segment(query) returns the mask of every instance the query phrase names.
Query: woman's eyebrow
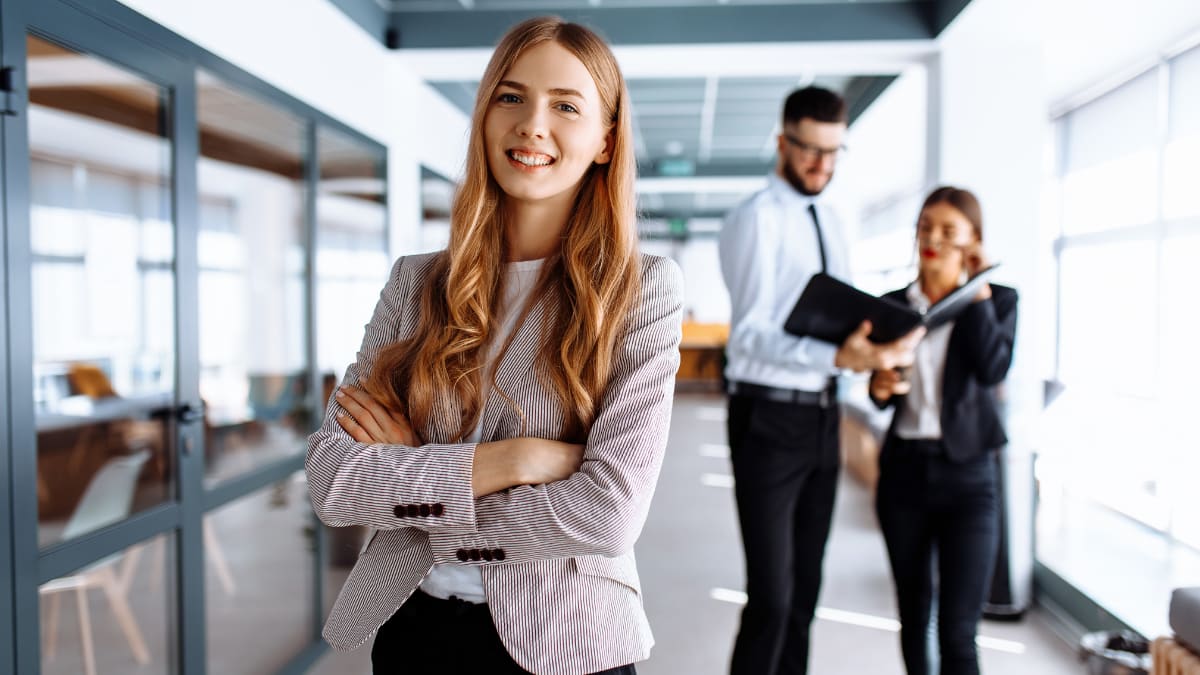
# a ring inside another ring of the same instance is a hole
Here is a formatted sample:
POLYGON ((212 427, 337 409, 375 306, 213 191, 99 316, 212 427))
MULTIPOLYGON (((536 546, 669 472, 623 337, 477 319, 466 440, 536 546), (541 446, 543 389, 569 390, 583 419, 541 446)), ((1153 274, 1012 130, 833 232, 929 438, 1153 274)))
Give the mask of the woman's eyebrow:
MULTIPOLYGON (((549 94, 557 96, 573 96, 579 98, 584 98, 583 94, 578 90, 567 88, 554 88, 549 90, 549 94)), ((528 87, 521 83, 509 80, 503 80, 498 83, 498 86, 503 86, 523 92, 528 91, 528 87)))

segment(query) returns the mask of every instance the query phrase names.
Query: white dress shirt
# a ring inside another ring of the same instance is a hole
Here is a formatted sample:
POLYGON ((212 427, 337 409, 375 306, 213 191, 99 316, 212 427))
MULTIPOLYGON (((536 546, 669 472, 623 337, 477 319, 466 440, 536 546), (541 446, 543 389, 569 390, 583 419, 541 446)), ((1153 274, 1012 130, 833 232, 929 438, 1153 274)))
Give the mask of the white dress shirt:
MULTIPOLYGON (((915 359, 909 375, 912 390, 903 398, 897 412, 896 434, 905 439, 940 439, 942 435, 940 420, 945 366, 949 340, 955 322, 951 321, 929 331, 918 344, 914 352, 915 359)), ((919 282, 915 282, 907 288, 906 293, 910 306, 922 313, 927 312, 931 304, 920 288, 919 282)))
MULTIPOLYGON (((504 295, 500 308, 498 327, 488 346, 487 362, 493 365, 497 363, 500 356, 499 352, 517 326, 516 322, 539 277, 544 259, 509 263, 504 265, 504 295)), ((434 597, 446 599, 452 596, 474 603, 486 602, 480 567, 454 564, 436 564, 420 585, 421 590, 434 597)), ((473 443, 482 442, 482 414, 479 423, 466 442, 473 443)), ((491 382, 491 367, 485 373, 481 396, 486 401, 491 382)))
POLYGON ((810 278, 821 270, 820 248, 809 206, 815 202, 827 259, 827 273, 846 281, 849 277, 848 249, 841 223, 834 212, 811 197, 800 194, 778 174, 770 174, 767 187, 746 200, 727 215, 719 240, 721 270, 731 299, 731 332, 727 349, 728 364, 725 373, 730 380, 784 388, 818 391, 826 386, 830 377, 840 373, 833 363, 839 345, 808 338, 798 338, 783 331, 783 325, 810 278))

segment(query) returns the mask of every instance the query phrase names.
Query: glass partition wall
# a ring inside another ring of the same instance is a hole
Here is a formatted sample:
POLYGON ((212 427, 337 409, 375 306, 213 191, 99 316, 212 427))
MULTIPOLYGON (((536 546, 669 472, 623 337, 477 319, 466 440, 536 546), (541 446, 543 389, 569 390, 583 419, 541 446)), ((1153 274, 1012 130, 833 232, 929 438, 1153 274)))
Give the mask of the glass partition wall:
POLYGON ((301 673, 323 652, 319 625, 358 551, 362 532, 321 528, 311 512, 302 471, 306 437, 319 424, 327 398, 353 356, 389 269, 384 147, 112 2, 85 8, 64 0, 0 0, 2 64, 16 68, 19 95, 7 94, 8 114, 2 116, 6 275, 5 303, 8 452, 1 473, 11 500, 0 504, 1 570, 11 562, 12 595, 1 594, 0 673, 301 673))
MULTIPOLYGON (((37 543, 40 549, 61 546, 178 498, 176 457, 175 236, 171 190, 170 96, 168 87, 101 56, 80 51, 32 33, 25 38, 28 90, 27 125, 29 193, 28 248, 32 341, 31 388, 36 466, 37 543)), ((37 593, 44 647, 42 673, 169 672, 175 622, 169 614, 176 588, 163 553, 169 547, 170 533, 153 536, 38 584, 37 593)))

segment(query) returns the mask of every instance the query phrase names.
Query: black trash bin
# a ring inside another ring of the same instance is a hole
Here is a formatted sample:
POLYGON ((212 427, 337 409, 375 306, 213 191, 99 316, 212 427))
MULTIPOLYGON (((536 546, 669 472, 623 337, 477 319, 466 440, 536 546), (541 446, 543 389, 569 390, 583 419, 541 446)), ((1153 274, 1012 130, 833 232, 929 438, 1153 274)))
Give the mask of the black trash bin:
POLYGON ((1130 631, 1100 631, 1084 635, 1080 643, 1080 659, 1086 663, 1088 675, 1148 675, 1153 661, 1149 654, 1150 645, 1146 639, 1130 631))

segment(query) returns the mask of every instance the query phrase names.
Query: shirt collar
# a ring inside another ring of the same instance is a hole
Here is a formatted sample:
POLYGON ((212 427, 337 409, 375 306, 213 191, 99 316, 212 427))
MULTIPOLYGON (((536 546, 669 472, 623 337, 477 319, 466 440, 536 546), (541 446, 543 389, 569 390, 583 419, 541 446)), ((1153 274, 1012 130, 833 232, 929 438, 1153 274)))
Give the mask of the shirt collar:
POLYGON ((915 309, 923 314, 929 310, 931 303, 926 295, 921 291, 919 280, 911 283, 906 290, 906 296, 910 304, 915 309))
POLYGON ((817 196, 810 196, 804 195, 799 192, 789 183, 776 172, 772 171, 768 176, 768 185, 772 192, 778 196, 783 203, 799 205, 802 208, 808 208, 809 206, 817 203, 817 196))

